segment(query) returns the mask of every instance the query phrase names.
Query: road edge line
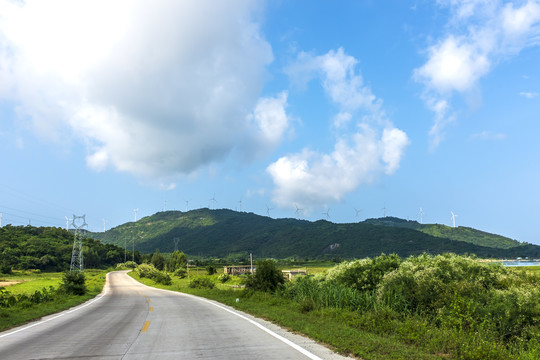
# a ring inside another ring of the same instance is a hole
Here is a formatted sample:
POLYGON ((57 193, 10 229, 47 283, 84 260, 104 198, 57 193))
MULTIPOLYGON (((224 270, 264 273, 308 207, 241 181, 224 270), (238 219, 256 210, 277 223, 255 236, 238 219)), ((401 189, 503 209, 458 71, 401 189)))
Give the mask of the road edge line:
POLYGON ((140 282, 133 278, 127 275, 132 279, 142 285, 151 289, 156 290, 162 291, 175 294, 181 296, 191 297, 200 301, 202 301, 224 310, 245 320, 256 326, 267 333, 298 351, 309 358, 313 360, 324 360, 299 345, 288 339, 280 335, 269 329, 263 325, 243 315, 236 310, 232 310, 222 305, 208 299, 194 295, 171 290, 162 289, 149 286, 140 282))
POLYGON ((100 300, 108 293, 109 285, 109 272, 106 275, 106 282, 102 292, 92 299, 82 304, 75 306, 75 307, 61 312, 57 315, 47 319, 34 322, 29 325, 19 329, 0 335, 0 339, 1 338, 7 337, 42 324, 56 319, 86 307, 100 300))

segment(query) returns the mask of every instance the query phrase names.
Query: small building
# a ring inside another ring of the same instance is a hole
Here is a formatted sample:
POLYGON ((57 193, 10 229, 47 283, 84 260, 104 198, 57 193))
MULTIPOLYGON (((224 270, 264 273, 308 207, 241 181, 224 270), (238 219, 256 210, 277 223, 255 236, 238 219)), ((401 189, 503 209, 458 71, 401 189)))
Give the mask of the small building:
POLYGON ((241 265, 239 266, 225 266, 224 269, 224 273, 230 275, 239 275, 251 273, 252 271, 255 272, 256 268, 249 265, 241 265))
POLYGON ((291 280, 294 278, 298 276, 303 276, 307 275, 307 269, 297 269, 293 270, 282 270, 282 272, 285 278, 289 279, 287 280, 291 280))

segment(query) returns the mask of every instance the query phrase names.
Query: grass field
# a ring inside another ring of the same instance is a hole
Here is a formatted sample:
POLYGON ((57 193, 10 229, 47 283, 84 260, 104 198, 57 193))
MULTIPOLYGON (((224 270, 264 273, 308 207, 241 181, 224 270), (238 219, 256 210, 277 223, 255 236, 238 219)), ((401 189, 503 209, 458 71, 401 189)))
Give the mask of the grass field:
MULTIPOLYGON (((80 304, 98 295, 102 290, 105 283, 106 270, 85 270, 86 280, 87 292, 84 296, 68 295, 58 295, 55 300, 29 306, 15 306, 8 308, 4 308, 0 307, 0 331, 24 324, 31 321, 39 319, 44 316, 65 310, 80 304)), ((23 294, 30 295, 36 291, 40 291, 44 288, 51 286, 58 288, 62 280, 62 273, 46 273, 16 272, 12 275, 0 275, 0 280, 5 281, 23 281, 20 283, 6 287, 6 290, 15 295, 23 294)))
POLYGON ((5 282, 18 282, 5 288, 12 294, 31 294, 38 290, 52 286, 56 288, 58 287, 62 279, 62 273, 40 273, 24 271, 16 271, 12 274, 8 275, 0 275, 0 283, 5 282))

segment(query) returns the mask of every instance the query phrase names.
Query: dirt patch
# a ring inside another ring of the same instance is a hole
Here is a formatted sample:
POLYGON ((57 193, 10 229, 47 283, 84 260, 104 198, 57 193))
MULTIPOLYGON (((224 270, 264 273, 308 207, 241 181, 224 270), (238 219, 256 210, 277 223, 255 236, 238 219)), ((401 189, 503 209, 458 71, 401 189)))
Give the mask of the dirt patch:
POLYGON ((13 285, 20 283, 22 283, 22 281, 0 281, 0 287, 5 287, 13 285))

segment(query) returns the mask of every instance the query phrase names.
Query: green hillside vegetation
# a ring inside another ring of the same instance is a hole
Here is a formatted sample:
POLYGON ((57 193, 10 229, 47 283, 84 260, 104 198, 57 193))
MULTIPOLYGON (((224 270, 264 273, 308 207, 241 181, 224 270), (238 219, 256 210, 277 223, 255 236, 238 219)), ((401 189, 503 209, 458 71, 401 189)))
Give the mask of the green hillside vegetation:
POLYGON ((418 223, 401 220, 405 226, 391 226, 367 222, 343 224, 337 224, 322 220, 314 222, 294 219, 274 219, 249 213, 232 211, 224 209, 219 210, 199 209, 186 212, 176 211, 160 212, 137 221, 124 224, 103 233, 88 234, 107 243, 131 247, 134 239, 136 249, 144 253, 150 253, 157 249, 164 253, 173 251, 175 247, 174 240, 179 239, 179 249, 188 254, 212 257, 232 257, 245 258, 250 252, 258 257, 293 258, 306 259, 359 258, 376 256, 382 253, 395 253, 403 257, 425 253, 434 254, 449 252, 460 254, 475 254, 480 257, 500 258, 531 257, 540 257, 540 246, 526 245, 516 242, 512 248, 495 236, 472 229, 458 228, 463 237, 456 236, 452 239, 443 236, 442 230, 436 236, 416 229, 418 223), (471 239, 480 233, 494 244, 489 246, 476 244, 471 239))
MULTIPOLYGON (((0 228, 0 273, 9 273, 13 269, 23 270, 30 269, 52 272, 69 270, 74 239, 74 235, 62 228, 48 227, 18 226, 7 225, 0 228)), ((124 249, 111 244, 104 244, 94 238, 84 238, 83 243, 84 264, 86 268, 106 268, 124 260, 124 249)))
POLYGON ((376 219, 368 219, 363 222, 374 225, 407 228, 417 230, 435 237, 451 239, 452 240, 468 242, 477 245, 496 248, 507 249, 522 245, 519 241, 502 236, 485 232, 471 228, 459 226, 455 228, 449 226, 438 224, 421 224, 415 221, 405 220, 393 217, 387 217, 376 219))

